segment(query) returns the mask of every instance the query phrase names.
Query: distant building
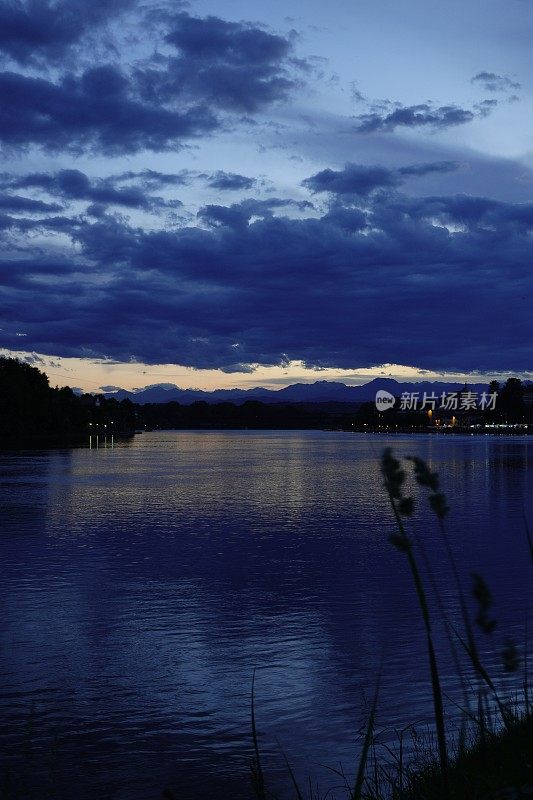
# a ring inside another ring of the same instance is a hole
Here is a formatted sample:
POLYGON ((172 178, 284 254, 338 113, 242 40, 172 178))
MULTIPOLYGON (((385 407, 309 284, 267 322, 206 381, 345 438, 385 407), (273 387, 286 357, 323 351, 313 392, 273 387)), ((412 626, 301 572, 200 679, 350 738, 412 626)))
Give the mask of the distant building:
POLYGON ((523 400, 525 408, 526 414, 526 419, 529 423, 533 423, 533 385, 529 385, 524 388, 523 396, 523 400))

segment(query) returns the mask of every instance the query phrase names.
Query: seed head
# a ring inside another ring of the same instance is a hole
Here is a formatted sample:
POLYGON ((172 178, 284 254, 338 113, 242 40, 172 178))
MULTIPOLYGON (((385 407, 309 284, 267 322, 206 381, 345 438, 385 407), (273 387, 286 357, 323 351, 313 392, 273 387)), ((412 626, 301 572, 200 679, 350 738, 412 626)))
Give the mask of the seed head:
POLYGON ((394 499, 401 500, 402 496, 402 486, 405 480, 405 473, 401 468, 400 462, 393 456, 391 448, 387 448, 383 451, 381 463, 381 471, 384 478, 384 484, 390 496, 394 499))

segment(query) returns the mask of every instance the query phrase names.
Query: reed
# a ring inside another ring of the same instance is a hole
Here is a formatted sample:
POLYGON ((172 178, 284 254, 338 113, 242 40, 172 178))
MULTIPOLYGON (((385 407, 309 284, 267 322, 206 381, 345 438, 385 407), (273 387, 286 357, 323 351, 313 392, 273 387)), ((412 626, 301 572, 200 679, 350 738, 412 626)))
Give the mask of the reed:
MULTIPOLYGON (((406 531, 402 517, 410 516, 413 512, 414 506, 413 498, 403 495, 403 486, 405 479, 405 471, 401 469, 400 463, 393 455, 391 449, 387 448, 382 455, 381 470, 384 480, 384 486, 390 502, 398 531, 389 537, 392 544, 406 556, 415 587, 426 635, 432 690, 435 721, 437 736, 440 767, 442 778, 444 800, 449 800, 450 796, 448 782, 448 759, 442 690, 433 638, 430 611, 422 577, 411 540, 406 531)), ((434 507, 442 514, 446 506, 444 495, 434 494, 434 507)))

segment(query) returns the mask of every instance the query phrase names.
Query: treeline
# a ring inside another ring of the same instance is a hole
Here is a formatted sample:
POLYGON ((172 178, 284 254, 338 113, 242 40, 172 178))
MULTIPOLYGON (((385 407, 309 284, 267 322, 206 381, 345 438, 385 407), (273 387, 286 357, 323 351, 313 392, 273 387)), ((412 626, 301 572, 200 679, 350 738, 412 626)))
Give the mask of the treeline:
POLYGON ((495 411, 486 413, 491 414, 494 421, 508 422, 510 423, 529 422, 533 421, 531 417, 531 403, 526 403, 526 395, 532 391, 526 387, 520 379, 514 378, 509 378, 503 386, 497 381, 491 381, 489 388, 489 392, 496 392, 498 397, 495 411))
POLYGON ((13 358, 0 357, 0 447, 5 449, 12 447, 56 446, 85 443, 91 425, 100 426, 112 423, 117 435, 133 431, 137 425, 135 405, 128 400, 121 401, 90 395, 77 396, 69 387, 57 388, 50 387, 48 377, 38 369, 13 358))
POLYGON ((287 404, 265 403, 250 400, 240 405, 225 402, 213 404, 202 401, 198 401, 190 405, 182 405, 177 402, 171 402, 163 404, 146 404, 140 408, 140 417, 148 429, 233 428, 266 429, 317 429, 350 427, 354 417, 355 407, 348 404, 287 404))
POLYGON ((250 400, 240 405, 229 403, 210 404, 204 401, 198 401, 190 405, 182 405, 177 402, 161 404, 146 404, 139 408, 139 418, 148 429, 227 428, 276 429, 317 429, 370 430, 382 427, 396 427, 406 430, 417 429, 426 430, 429 424, 432 428, 439 417, 443 423, 449 423, 454 416, 458 428, 475 423, 511 424, 533 422, 531 417, 532 407, 527 405, 524 400, 526 388, 519 379, 509 378, 503 386, 494 380, 490 385, 487 393, 497 393, 495 408, 462 410, 460 406, 461 396, 459 392, 458 409, 441 412, 437 407, 430 420, 426 410, 401 410, 398 397, 394 408, 379 412, 373 402, 354 404, 338 402, 322 403, 265 403, 250 400))

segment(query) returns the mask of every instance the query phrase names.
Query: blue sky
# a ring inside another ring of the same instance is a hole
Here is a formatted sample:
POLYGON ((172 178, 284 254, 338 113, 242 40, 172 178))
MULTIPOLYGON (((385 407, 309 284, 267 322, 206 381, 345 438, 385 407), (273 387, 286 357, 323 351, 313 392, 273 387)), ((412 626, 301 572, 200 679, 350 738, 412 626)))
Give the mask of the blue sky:
POLYGON ((0 274, 0 347, 44 367, 52 381, 94 390, 103 385, 138 386, 170 380, 183 386, 273 385, 327 377, 357 382, 377 374, 414 376, 531 374, 532 357, 533 134, 531 130, 533 9, 531 2, 349 2, 189 3, 19 0, 0 3, 0 274))

